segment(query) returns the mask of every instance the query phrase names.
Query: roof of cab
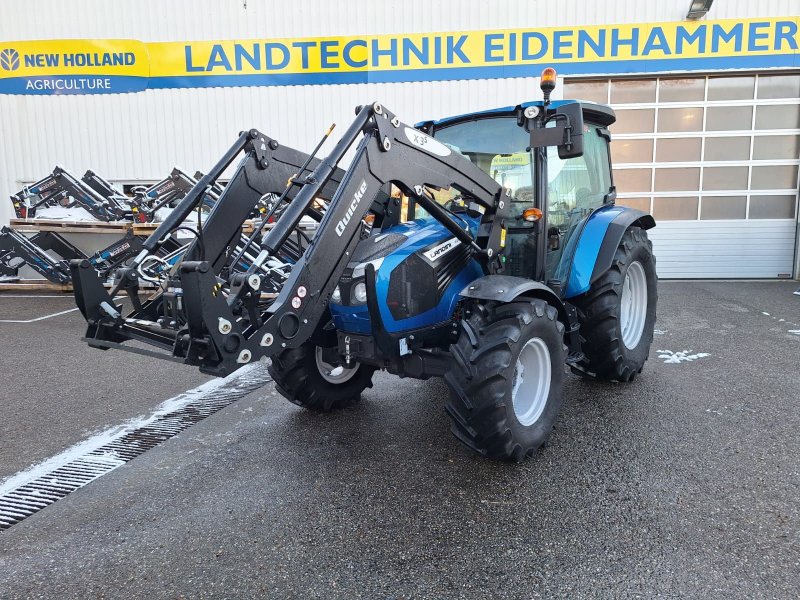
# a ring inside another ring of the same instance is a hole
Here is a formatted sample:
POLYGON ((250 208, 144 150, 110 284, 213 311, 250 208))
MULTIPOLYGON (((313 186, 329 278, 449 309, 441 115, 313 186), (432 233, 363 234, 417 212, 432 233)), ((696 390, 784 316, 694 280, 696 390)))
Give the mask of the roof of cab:
MULTIPOLYGON (((519 107, 523 109, 529 106, 543 107, 543 101, 530 101, 514 106, 509 106, 491 109, 442 118, 437 120, 423 121, 416 124, 417 127, 430 124, 438 126, 484 117, 513 115, 519 107)), ((581 104, 585 117, 606 127, 614 123, 616 119, 615 111, 609 106, 582 100, 555 100, 550 102, 549 108, 557 108, 566 104, 577 103, 581 104)))

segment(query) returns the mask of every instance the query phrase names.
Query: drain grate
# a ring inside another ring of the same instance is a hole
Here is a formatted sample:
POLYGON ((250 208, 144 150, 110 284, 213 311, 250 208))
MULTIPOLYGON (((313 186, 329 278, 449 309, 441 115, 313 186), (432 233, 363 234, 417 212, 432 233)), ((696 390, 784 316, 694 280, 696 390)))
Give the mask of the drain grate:
POLYGON ((6 529, 109 472, 211 415, 271 381, 264 364, 254 364, 221 381, 221 385, 202 386, 173 399, 170 403, 180 407, 155 416, 134 429, 120 432, 117 437, 32 479, 0 496, 0 531, 6 529))

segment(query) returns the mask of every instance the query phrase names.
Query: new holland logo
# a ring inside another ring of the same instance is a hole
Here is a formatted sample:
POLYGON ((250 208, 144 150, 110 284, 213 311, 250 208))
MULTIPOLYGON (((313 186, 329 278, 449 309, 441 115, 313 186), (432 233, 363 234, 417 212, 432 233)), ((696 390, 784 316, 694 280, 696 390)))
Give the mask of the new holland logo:
POLYGON ((20 65, 20 60, 19 53, 14 49, 8 48, 0 51, 0 67, 7 71, 17 70, 20 65))
POLYGON ((342 219, 337 223, 335 228, 337 235, 341 237, 344 232, 346 227, 350 221, 358 205, 362 199, 368 187, 366 181, 362 180, 357 191, 354 194, 353 199, 347 209, 346 213, 342 219))

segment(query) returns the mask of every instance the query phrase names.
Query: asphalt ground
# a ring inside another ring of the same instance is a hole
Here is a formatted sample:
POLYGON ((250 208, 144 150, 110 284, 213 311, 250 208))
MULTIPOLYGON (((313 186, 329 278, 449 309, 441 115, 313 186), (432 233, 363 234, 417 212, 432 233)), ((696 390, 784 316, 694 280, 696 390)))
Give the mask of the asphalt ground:
POLYGON ((91 432, 110 427, 149 412, 164 400, 210 379, 197 371, 154 358, 123 352, 102 351, 90 348, 80 340, 86 329, 85 321, 76 309, 72 294, 44 297, 33 294, 0 294, 0 411, 0 481, 20 470, 60 452, 84 438, 91 432), (10 323, 5 321, 26 321, 42 319, 31 323, 10 323))
MULTIPOLYGON (((244 598, 607 598, 612 597, 797 598, 800 580, 800 334, 800 297, 791 295, 798 282, 661 282, 656 339, 644 373, 631 384, 604 384, 567 377, 564 406, 550 443, 530 461, 515 466, 487 461, 464 450, 451 435, 442 406, 447 390, 441 381, 402 380, 381 374, 356 407, 331 415, 309 414, 283 400, 269 385, 0 534, 0 597, 95 598, 244 598)), ((21 354, 38 365, 36 376, 21 362, 5 376, 0 472, 7 473, 81 438, 88 429, 137 413, 202 379, 192 370, 168 363, 155 367, 149 359, 91 350, 77 342, 80 320, 72 313, 14 329, 0 322, 2 356, 21 354), (53 359, 54 348, 71 358, 53 359)))

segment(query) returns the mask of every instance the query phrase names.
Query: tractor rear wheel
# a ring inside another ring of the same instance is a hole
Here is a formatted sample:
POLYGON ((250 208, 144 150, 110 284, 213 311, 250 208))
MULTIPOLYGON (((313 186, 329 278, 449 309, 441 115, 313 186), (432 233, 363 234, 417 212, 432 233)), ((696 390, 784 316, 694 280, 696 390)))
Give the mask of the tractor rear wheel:
POLYGON ((478 304, 463 323, 459 339, 451 348, 453 365, 445 378, 452 392, 445 408, 452 419, 451 429, 456 438, 474 451, 490 458, 518 462, 529 456, 548 439, 561 406, 565 356, 564 325, 557 320, 557 310, 542 300, 521 299, 515 302, 478 304))
POLYGON ((359 364, 352 368, 330 364, 323 359, 323 348, 308 341, 300 347, 287 349, 273 357, 269 370, 279 393, 298 406, 319 412, 328 412, 346 407, 358 402, 364 389, 372 386, 372 378, 375 368, 367 365, 359 364))
POLYGON ((631 227, 625 233, 616 251, 612 265, 598 280, 593 283, 587 293, 575 301, 580 321, 581 348, 586 358, 579 365, 581 371, 602 380, 631 381, 641 372, 649 354, 656 317, 657 291, 657 280, 652 245, 645 231, 637 227, 631 227))

